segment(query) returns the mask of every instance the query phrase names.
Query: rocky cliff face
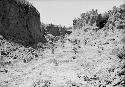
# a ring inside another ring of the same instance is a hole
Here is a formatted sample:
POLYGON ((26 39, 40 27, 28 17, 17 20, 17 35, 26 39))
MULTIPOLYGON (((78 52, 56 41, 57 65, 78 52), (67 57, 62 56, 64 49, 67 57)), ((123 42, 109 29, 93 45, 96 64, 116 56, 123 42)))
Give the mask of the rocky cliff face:
POLYGON ((36 8, 34 7, 30 4, 24 0, 24 2, 20 2, 19 0, 0 0, 0 34, 4 36, 7 39, 11 39, 12 41, 20 43, 25 46, 32 46, 32 45, 37 43, 40 42, 44 42, 46 41, 44 37, 43 32, 41 32, 41 28, 40 15, 36 8))

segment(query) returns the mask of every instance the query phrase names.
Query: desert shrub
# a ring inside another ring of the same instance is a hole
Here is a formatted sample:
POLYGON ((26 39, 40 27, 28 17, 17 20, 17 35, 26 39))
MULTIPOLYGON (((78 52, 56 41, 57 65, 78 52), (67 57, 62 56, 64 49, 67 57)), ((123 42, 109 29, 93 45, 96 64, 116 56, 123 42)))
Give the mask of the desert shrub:
POLYGON ((96 20, 98 16, 98 11, 93 9, 91 10, 93 11, 89 11, 85 13, 82 13, 80 16, 80 18, 75 18, 73 21, 73 26, 76 30, 76 28, 81 28, 87 25, 87 24, 93 26, 96 22, 96 20))
POLYGON ((118 54, 117 55, 119 59, 125 59, 125 53, 121 52, 118 54))
POLYGON ((98 28, 97 30, 104 28, 106 29, 113 30, 116 28, 117 29, 124 29, 125 25, 125 20, 124 22, 125 16, 125 9, 114 6, 111 11, 110 9, 109 11, 102 14, 98 14, 98 11, 96 10, 89 11, 85 13, 82 13, 79 18, 75 18, 73 21, 73 28, 76 29, 83 29, 83 27, 90 26, 97 26, 98 28))
POLYGON ((46 31, 44 31, 48 34, 52 34, 54 36, 59 36, 60 35, 59 28, 58 27, 53 25, 54 24, 48 24, 50 25, 46 26, 46 31))
POLYGON ((51 43, 58 41, 59 39, 63 39, 68 33, 68 35, 72 33, 72 31, 68 30, 70 29, 64 26, 51 24, 46 24, 42 23, 41 25, 42 31, 45 37, 46 37, 47 43, 49 42, 53 42, 51 43))
POLYGON ((35 81, 33 84, 33 87, 50 87, 51 85, 51 80, 37 80, 39 81, 35 81))
POLYGON ((47 24, 49 25, 44 25, 46 26, 45 29, 45 33, 48 34, 52 34, 54 36, 65 36, 65 34, 70 34, 70 31, 67 31, 67 28, 64 26, 57 25, 51 24, 47 24))
POLYGON ((125 19, 125 14, 124 16, 125 12, 124 14, 125 10, 124 9, 114 6, 112 10, 110 10, 107 12, 108 18, 108 20, 106 24, 106 29, 124 29, 125 24, 124 17, 125 19), (111 28, 111 26, 112 26, 112 27, 111 28))
POLYGON ((92 11, 89 11, 85 13, 82 13, 80 16, 80 18, 75 18, 73 21, 73 25, 74 29, 81 29, 81 28, 89 25, 90 26, 97 26, 99 30, 100 29, 103 28, 107 22, 108 18, 109 18, 108 13, 102 14, 98 14, 98 11, 93 9, 92 11))
POLYGON ((108 18, 109 17, 104 15, 104 16, 103 18, 102 14, 99 14, 96 21, 96 26, 100 28, 99 29, 103 28, 107 22, 108 18))

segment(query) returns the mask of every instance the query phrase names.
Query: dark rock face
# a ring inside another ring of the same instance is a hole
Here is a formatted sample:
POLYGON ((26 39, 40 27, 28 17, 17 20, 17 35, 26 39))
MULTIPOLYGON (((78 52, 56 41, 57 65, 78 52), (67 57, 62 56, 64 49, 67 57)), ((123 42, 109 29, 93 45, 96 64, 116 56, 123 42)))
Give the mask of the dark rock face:
POLYGON ((36 8, 32 6, 33 5, 27 3, 27 2, 23 0, 25 2, 21 2, 18 0, 0 0, 0 34, 4 36, 4 38, 9 39, 13 40, 12 41, 20 43, 25 46, 31 46, 39 42, 43 42, 44 43, 46 41, 44 36, 43 33, 42 31, 41 33, 41 28, 40 15, 36 8))

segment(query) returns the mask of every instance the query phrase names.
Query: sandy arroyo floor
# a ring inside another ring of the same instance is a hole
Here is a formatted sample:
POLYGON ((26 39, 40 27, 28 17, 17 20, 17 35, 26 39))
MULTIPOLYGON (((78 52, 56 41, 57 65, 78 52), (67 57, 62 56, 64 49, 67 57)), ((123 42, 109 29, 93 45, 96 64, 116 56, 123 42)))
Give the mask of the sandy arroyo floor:
POLYGON ((89 37, 93 39, 86 44, 85 46, 84 41, 86 37, 82 38, 83 33, 78 36, 76 32, 74 31, 76 35, 73 34, 67 37, 63 46, 59 43, 56 44, 57 47, 54 50, 54 54, 51 49, 41 50, 34 50, 30 48, 25 48, 17 45, 11 46, 13 45, 9 43, 4 40, 1 40, 1 53, 3 50, 11 53, 7 55, 1 55, 0 66, 0 87, 122 87, 124 86, 118 84, 122 84, 125 79, 124 80, 124 75, 119 76, 119 73, 124 71, 123 67, 125 63, 123 59, 119 59, 116 54, 122 50, 124 45, 121 41, 122 37, 121 31, 116 31, 116 32, 109 35, 105 36, 104 31, 99 33, 94 36, 89 37), (73 40, 75 40, 76 39, 80 41, 78 44, 74 44, 73 40), (23 60, 26 59, 28 60, 23 60))

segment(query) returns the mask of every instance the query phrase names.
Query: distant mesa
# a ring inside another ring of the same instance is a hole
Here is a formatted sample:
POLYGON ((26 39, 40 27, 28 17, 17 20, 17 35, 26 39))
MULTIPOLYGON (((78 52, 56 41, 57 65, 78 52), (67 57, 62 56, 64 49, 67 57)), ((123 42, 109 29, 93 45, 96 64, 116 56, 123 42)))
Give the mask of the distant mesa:
POLYGON ((37 9, 28 2, 29 1, 23 0, 0 0, 0 35, 1 35, 8 40, 10 40, 10 39, 15 42, 18 43, 19 43, 25 46, 33 46, 33 45, 38 43, 39 42, 45 43, 46 41, 41 28, 40 26, 41 26, 40 18, 40 14, 37 9))

